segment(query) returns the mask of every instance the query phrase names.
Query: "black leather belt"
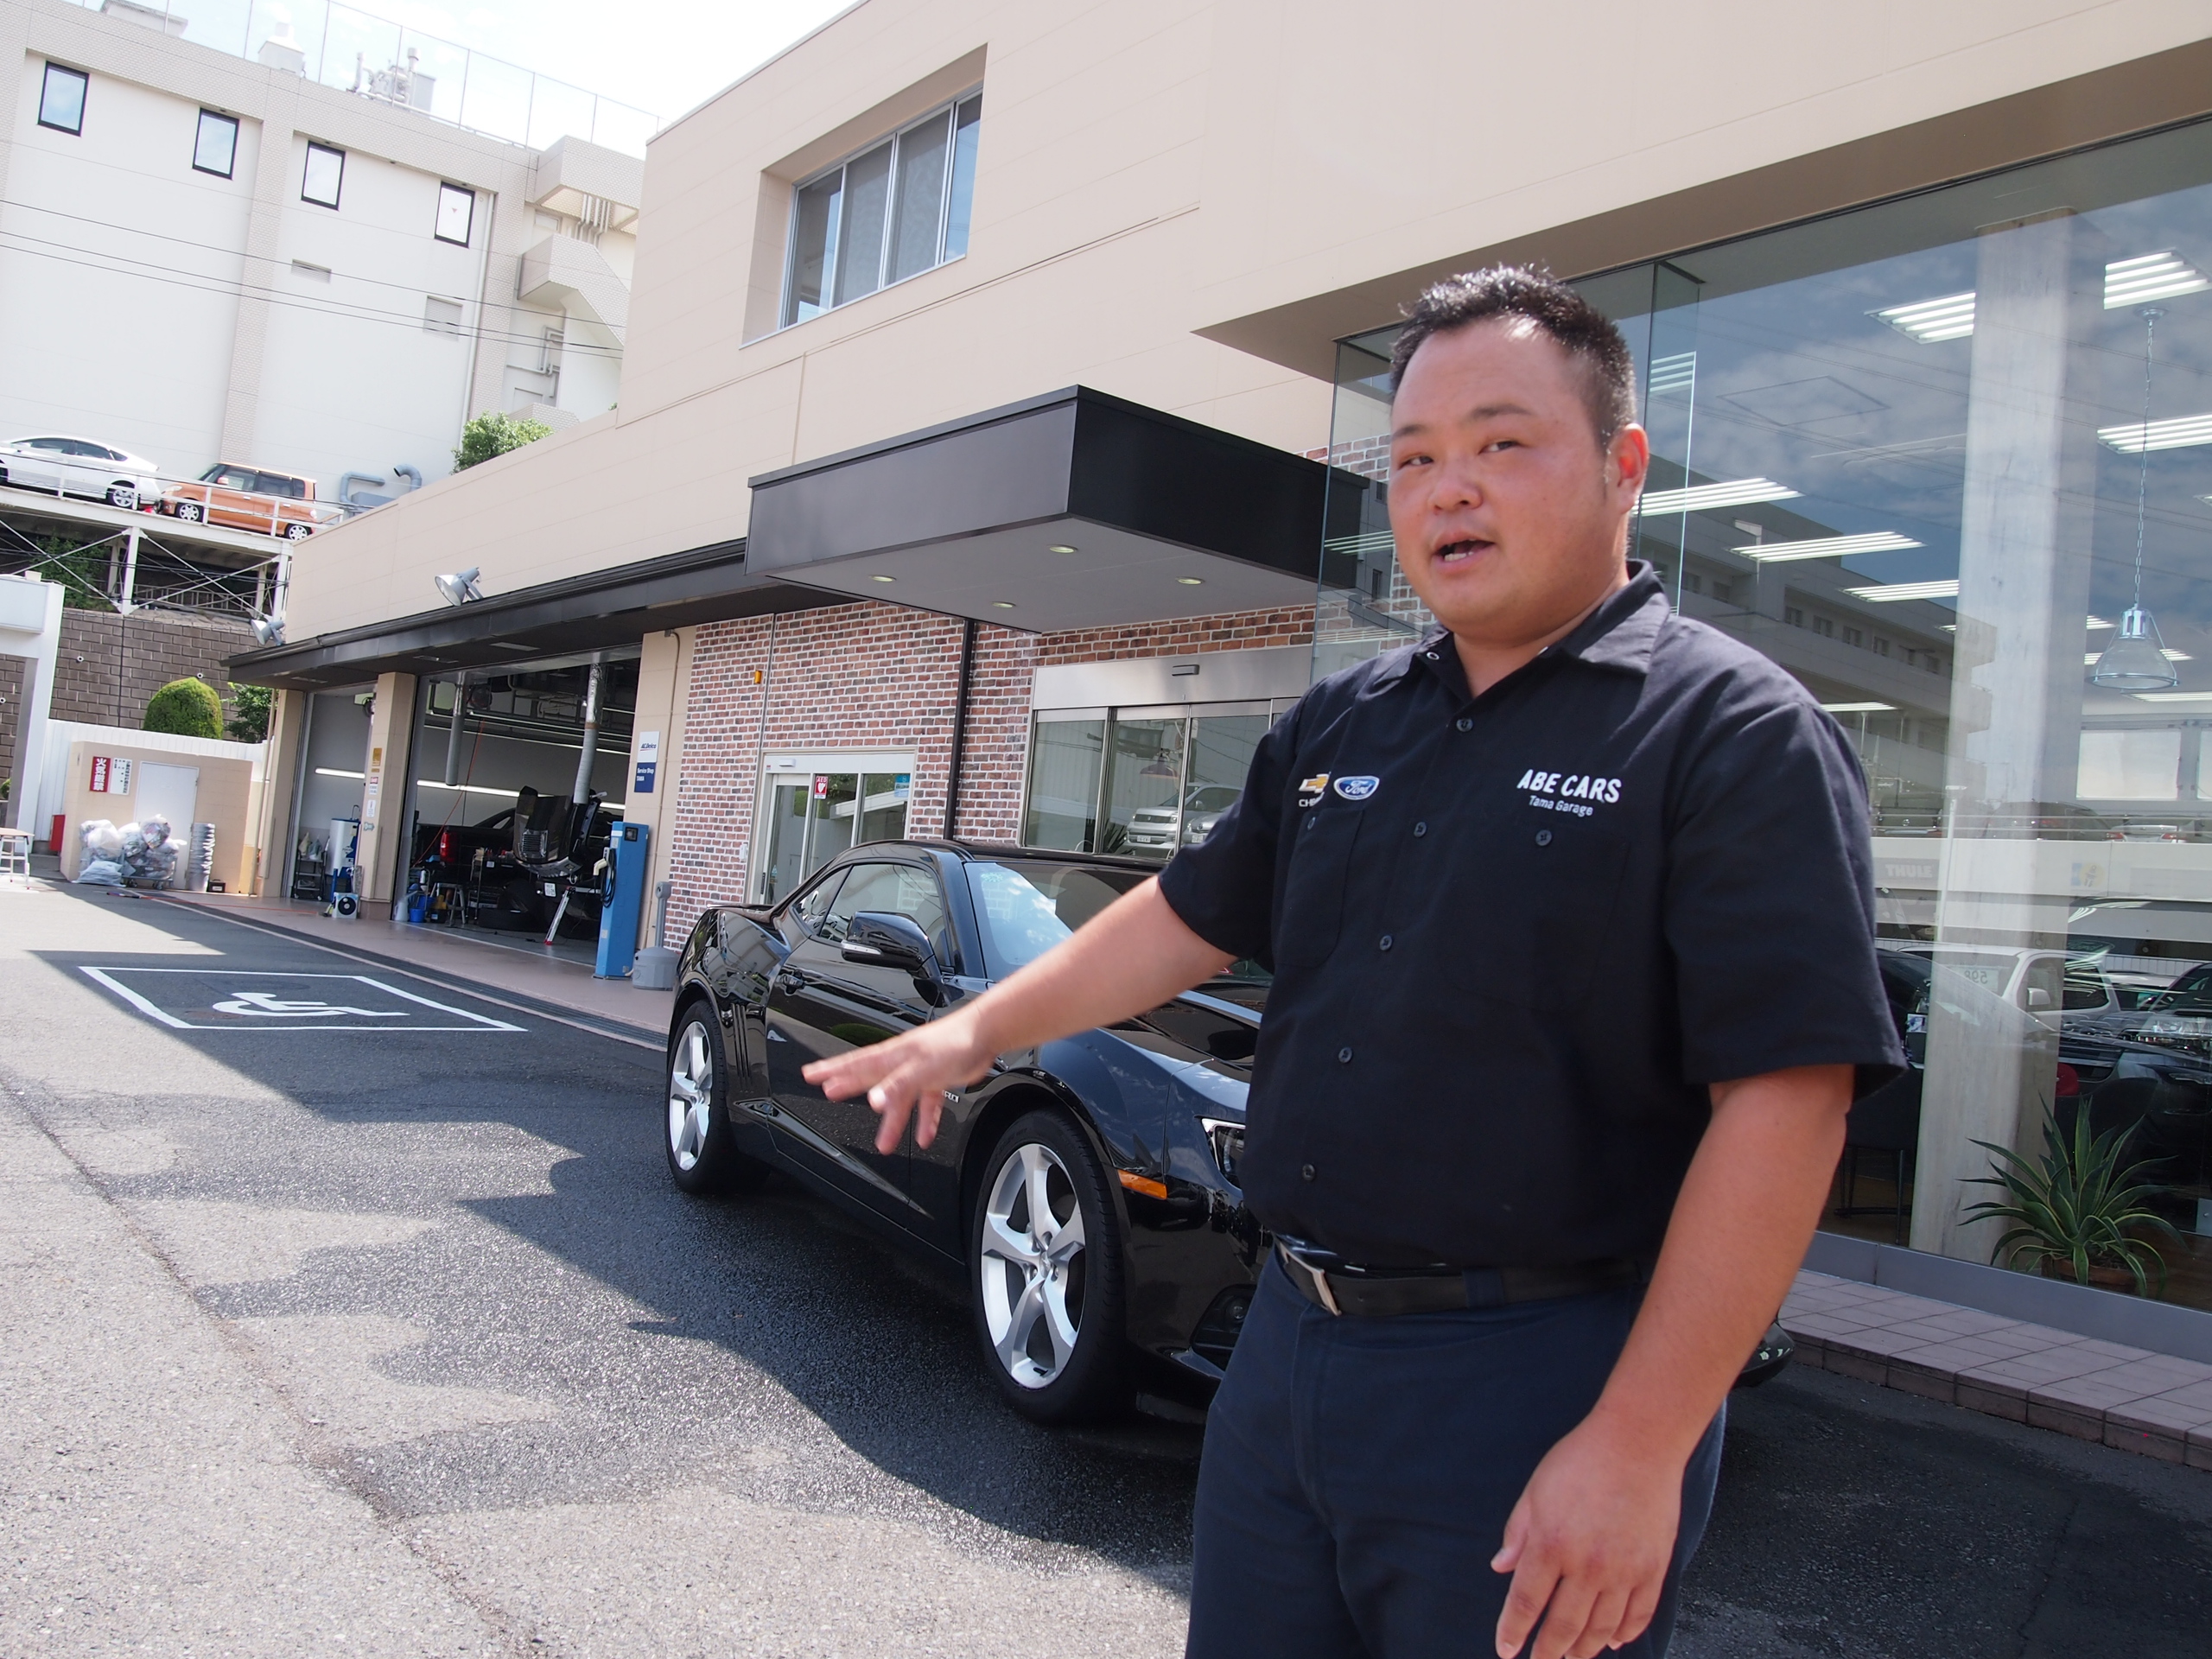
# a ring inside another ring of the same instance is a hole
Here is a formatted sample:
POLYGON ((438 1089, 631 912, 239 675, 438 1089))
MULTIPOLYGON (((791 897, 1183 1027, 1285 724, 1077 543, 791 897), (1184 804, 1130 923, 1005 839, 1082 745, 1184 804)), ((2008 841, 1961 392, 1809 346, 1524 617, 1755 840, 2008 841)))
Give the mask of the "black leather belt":
POLYGON ((1332 1314, 1369 1317, 1492 1307, 1561 1298, 1648 1283, 1651 1264, 1631 1258, 1611 1258, 1560 1267, 1515 1267, 1467 1268, 1366 1269, 1321 1251, 1277 1239, 1276 1252, 1288 1281, 1311 1302, 1332 1314))

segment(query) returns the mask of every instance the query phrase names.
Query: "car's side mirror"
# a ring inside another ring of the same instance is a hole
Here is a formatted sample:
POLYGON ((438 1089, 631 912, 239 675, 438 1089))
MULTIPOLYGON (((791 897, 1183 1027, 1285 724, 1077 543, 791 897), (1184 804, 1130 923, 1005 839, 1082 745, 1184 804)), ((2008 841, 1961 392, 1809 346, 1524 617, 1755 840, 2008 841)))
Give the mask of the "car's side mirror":
POLYGON ((900 969, 933 982, 942 976, 928 936, 912 918, 895 912, 862 911, 854 914, 840 951, 847 961, 900 969))
POLYGON ((2049 990, 2040 988, 2029 988, 2026 992, 2026 1008, 2031 1012, 2049 1009, 2052 1005, 2053 1000, 2049 990))

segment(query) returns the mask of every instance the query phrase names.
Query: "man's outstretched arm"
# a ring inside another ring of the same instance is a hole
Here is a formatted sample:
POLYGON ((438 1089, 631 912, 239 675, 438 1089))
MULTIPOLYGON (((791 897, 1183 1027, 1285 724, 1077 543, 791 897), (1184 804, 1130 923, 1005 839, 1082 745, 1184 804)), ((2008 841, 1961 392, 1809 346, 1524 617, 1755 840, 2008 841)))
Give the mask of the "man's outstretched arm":
POLYGON ((1192 931, 1160 894, 1156 879, 1147 879, 1052 950, 960 1010, 891 1039, 806 1065, 802 1075, 835 1101, 865 1092, 881 1121, 875 1143, 881 1153, 893 1153, 918 1103, 918 1144, 927 1147, 935 1137, 944 1093, 986 1076, 995 1057, 1139 1014, 1218 974, 1234 959, 1192 931))
POLYGON ((1517 1655, 1541 1617, 1535 1659, 1586 1659, 1641 1635, 1656 1607, 1678 1529, 1681 1483, 1688 1460, 1789 1287, 1815 1227, 1842 1145, 1853 1068, 1831 1065, 1786 1070, 1712 1087, 1713 1116, 1678 1197, 1653 1279, 1628 1342, 1594 1410, 1540 1463, 1512 1514, 1494 1569, 1515 1574, 1496 1637, 1500 1656, 1517 1655))

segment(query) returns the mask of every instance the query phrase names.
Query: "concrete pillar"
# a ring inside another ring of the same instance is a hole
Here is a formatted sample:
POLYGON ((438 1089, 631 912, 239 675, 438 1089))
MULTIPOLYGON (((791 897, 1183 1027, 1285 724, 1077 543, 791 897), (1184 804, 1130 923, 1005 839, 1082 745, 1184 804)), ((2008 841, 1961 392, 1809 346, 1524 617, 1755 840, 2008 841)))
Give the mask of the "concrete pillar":
POLYGON ((685 628, 645 635, 642 645, 625 810, 626 819, 651 827, 650 877, 640 920, 639 945, 681 945, 680 938, 658 942, 651 936, 654 916, 653 890, 659 881, 671 879, 676 822, 676 779, 682 753, 684 718, 689 696, 696 629, 685 628), (658 739, 651 791, 638 789, 639 768, 646 737, 658 739))
MULTIPOLYGON (((2069 848, 2032 839, 2029 823, 2075 796, 2082 699, 2100 367, 2089 348, 2101 321, 2103 238, 2070 211, 1984 232, 1979 248, 1961 526, 1961 581, 1946 788, 1950 821, 1942 857, 1938 944, 2004 950, 2063 947, 2070 901, 2052 855, 2069 848)), ((1986 1262, 2000 1227, 1961 1217, 1993 1189, 1967 1184, 1991 1173, 1992 1156, 1977 1141, 2035 1153, 2055 1096, 2055 1044, 2037 1040, 2031 1014, 1967 988, 1931 1004, 1911 1242, 1915 1248, 1986 1262)))
POLYGON ((257 821, 257 841, 261 855, 252 888, 257 896, 282 892, 289 884, 292 852, 300 827, 292 821, 300 771, 303 760, 303 736, 310 693, 280 689, 276 694, 267 734, 261 797, 257 821))
POLYGON ((365 912, 371 905, 389 905, 401 892, 396 882, 410 836, 407 783, 416 719, 416 676, 389 672, 378 677, 365 760, 356 879, 365 912))

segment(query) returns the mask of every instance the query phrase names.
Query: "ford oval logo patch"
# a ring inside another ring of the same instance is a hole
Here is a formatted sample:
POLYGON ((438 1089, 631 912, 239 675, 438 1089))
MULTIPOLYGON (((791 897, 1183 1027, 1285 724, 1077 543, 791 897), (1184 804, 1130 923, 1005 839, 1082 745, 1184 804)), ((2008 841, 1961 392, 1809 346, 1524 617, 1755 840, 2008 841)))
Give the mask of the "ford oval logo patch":
POLYGON ((1363 801, 1372 796, 1379 787, 1380 779, 1375 775, 1344 776, 1336 779, 1333 785, 1335 791, 1341 798, 1352 801, 1363 801))

